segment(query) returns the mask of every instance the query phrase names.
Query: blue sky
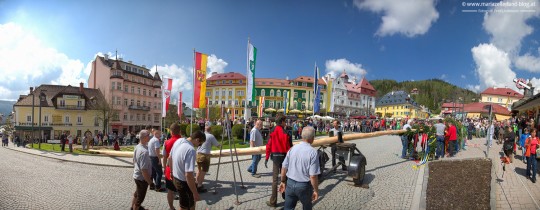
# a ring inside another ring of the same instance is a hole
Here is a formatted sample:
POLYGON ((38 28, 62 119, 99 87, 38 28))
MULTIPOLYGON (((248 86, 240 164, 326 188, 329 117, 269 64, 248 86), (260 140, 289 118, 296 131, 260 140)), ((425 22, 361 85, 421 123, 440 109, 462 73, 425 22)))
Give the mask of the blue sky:
POLYGON ((201 1, 20 1, 0 0, 0 73, 8 73, 6 81, 0 85, 0 99, 16 99, 19 94, 26 94, 29 86, 45 83, 74 85, 87 80, 89 71, 88 63, 98 54, 118 52, 126 60, 149 67, 157 65, 160 73, 175 79, 174 90, 191 91, 191 70, 193 63, 193 49, 211 55, 209 70, 219 72, 246 72, 247 38, 258 48, 257 77, 281 78, 311 75, 315 62, 323 72, 336 74, 344 69, 358 77, 364 76, 369 79, 419 80, 437 78, 478 92, 489 86, 512 86, 513 77, 531 78, 533 83, 540 84, 537 74, 540 70, 539 45, 540 11, 539 0, 512 0, 504 2, 526 2, 534 6, 524 7, 466 7, 461 4, 487 1, 384 0, 272 1, 229 0, 201 1), (462 12, 466 9, 492 9, 529 10, 524 12, 462 12))

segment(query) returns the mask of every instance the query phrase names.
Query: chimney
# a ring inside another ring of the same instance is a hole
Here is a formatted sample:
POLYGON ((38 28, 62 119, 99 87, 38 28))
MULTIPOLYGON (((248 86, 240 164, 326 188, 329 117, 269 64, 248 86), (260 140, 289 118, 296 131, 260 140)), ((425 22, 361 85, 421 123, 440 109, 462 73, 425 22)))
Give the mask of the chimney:
MULTIPOLYGON (((128 61, 128 63, 132 64, 132 61, 128 61)), ((121 58, 120 60, 122 60, 121 58)))
POLYGON ((211 75, 213 76, 219 74, 216 72, 212 72, 211 75))
POLYGON ((84 89, 84 83, 82 82, 80 82, 79 91, 82 93, 84 89))
POLYGON ((121 57, 117 59, 120 61, 123 61, 123 58, 121 57))
POLYGON ((30 94, 32 94, 34 89, 34 87, 30 87, 30 94))
POLYGON ((109 57, 108 54, 104 54, 104 60, 107 61, 109 57))

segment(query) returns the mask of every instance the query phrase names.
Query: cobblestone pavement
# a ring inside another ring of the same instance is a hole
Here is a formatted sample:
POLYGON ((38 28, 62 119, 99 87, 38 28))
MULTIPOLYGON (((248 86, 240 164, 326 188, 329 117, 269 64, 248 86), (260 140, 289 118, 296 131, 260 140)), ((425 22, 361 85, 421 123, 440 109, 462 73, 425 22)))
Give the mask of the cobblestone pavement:
MULTIPOLYGON (((40 157, 2 148, 0 148, 0 162, 3 170, 0 180, 0 209, 129 209, 132 194, 135 189, 131 168, 110 167, 84 164, 40 157)), ((367 158, 366 175, 364 182, 369 188, 356 187, 352 186, 352 180, 340 171, 327 177, 319 186, 321 198, 314 205, 315 209, 411 209, 415 185, 419 171, 413 168, 414 163, 400 159, 398 154, 401 150, 401 144, 398 136, 383 136, 374 138, 353 141, 367 158)), ((264 159, 259 165, 259 172, 263 178, 252 178, 246 170, 251 161, 243 161, 239 162, 245 189, 237 188, 240 205, 235 205, 236 198, 234 194, 232 167, 231 163, 221 165, 217 182, 215 181, 217 169, 217 165, 212 166, 206 178, 205 187, 210 188, 217 187, 217 194, 209 193, 202 194, 202 201, 197 203, 197 209, 271 209, 264 204, 269 199, 271 188, 271 169, 264 168, 264 159)), ((166 202, 166 193, 152 192, 148 193, 143 205, 151 209, 168 209, 166 202)), ((282 206, 283 200, 279 197, 277 205, 282 206)), ((237 172, 236 176, 239 186, 240 178, 237 172)), ((296 207, 301 210, 301 203, 296 207)), ((230 160, 230 156, 223 159, 230 160)), ((179 206, 176 200, 175 205, 179 206)))
MULTIPOLYGON (((521 161, 521 150, 517 150, 513 163, 506 166, 506 171, 504 171, 500 160, 500 157, 504 155, 502 151, 502 143, 500 146, 494 142, 489 152, 489 157, 494 161, 493 164, 496 174, 495 181, 496 209, 540 209, 540 183, 532 183, 526 176, 526 164, 521 161)), ((479 139, 475 138, 468 144, 470 145, 466 151, 461 152, 456 155, 457 158, 468 158, 485 157, 486 146, 485 145, 485 139, 479 139)))

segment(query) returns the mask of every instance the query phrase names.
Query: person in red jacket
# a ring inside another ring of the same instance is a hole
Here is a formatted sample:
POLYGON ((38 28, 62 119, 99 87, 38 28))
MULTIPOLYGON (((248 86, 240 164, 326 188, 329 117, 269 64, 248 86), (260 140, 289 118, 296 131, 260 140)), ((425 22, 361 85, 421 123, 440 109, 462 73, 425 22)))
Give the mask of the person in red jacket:
POLYGON ((457 129, 455 125, 451 122, 447 123, 449 124, 448 133, 447 133, 449 144, 449 153, 450 157, 454 157, 455 153, 457 150, 457 129))
MULTIPOLYGON (((276 121, 277 125, 269 136, 269 140, 266 146, 265 168, 267 164, 269 158, 271 157, 273 162, 272 193, 269 201, 266 202, 267 205, 271 207, 277 207, 277 194, 278 186, 280 182, 278 182, 278 176, 281 172, 282 164, 284 160, 287 153, 292 146, 292 138, 285 132, 286 122, 286 116, 281 116, 276 121)), ((286 182, 286 177, 281 177, 281 182, 286 182)))

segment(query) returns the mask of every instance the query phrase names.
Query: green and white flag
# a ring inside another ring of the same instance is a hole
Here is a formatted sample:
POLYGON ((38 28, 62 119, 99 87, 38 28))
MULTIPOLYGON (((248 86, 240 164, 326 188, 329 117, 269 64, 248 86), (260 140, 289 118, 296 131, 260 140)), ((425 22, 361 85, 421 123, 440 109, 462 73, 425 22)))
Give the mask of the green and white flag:
POLYGON ((248 57, 247 64, 247 77, 246 98, 246 103, 250 101, 254 104, 256 96, 255 93, 256 93, 255 88, 255 72, 256 62, 257 48, 256 48, 248 41, 248 54, 247 59, 248 57))

